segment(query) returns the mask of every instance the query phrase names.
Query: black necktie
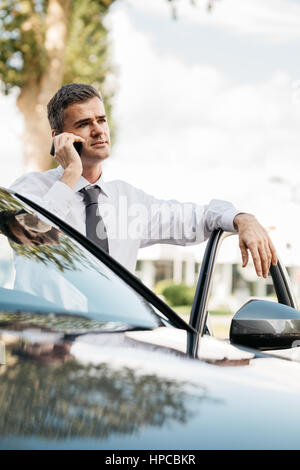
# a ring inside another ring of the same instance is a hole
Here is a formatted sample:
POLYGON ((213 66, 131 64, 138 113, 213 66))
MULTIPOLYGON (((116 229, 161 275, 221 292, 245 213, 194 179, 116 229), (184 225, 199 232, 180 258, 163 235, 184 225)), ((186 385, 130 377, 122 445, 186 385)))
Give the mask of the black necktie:
POLYGON ((99 213, 98 206, 98 200, 101 189, 97 186, 88 187, 88 186, 80 191, 83 195, 86 208, 86 235, 88 239, 92 241, 101 248, 108 253, 109 253, 108 243, 106 229, 104 222, 102 218, 99 213))

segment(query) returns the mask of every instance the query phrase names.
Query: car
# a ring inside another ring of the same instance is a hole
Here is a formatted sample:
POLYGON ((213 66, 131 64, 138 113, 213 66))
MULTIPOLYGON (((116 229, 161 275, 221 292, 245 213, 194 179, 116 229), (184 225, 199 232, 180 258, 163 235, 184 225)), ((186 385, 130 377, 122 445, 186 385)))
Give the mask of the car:
POLYGON ((300 426, 300 348, 300 317, 285 268, 280 262, 269 270, 278 301, 250 299, 237 311, 231 322, 230 339, 221 341, 213 336, 208 324, 208 302, 218 252, 227 234, 219 230, 212 233, 205 250, 189 323, 176 314, 173 309, 116 261, 73 228, 26 197, 3 188, 0 192, 0 353, 0 449, 298 449, 300 426))

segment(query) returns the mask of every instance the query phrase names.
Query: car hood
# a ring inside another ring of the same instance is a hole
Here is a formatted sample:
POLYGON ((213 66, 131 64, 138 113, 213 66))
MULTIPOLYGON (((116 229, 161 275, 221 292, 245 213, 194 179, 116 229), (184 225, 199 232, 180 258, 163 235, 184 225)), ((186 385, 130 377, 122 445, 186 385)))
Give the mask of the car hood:
POLYGON ((207 337, 201 343, 203 355, 214 364, 190 359, 185 356, 186 332, 171 328, 161 328, 151 331, 87 334, 66 342, 61 333, 31 327, 3 330, 1 338, 6 343, 6 364, 0 367, 0 449, 184 449, 299 448, 300 423, 299 399, 300 387, 300 364, 272 357, 259 357, 207 337), (214 352, 215 358, 209 357, 209 349, 214 352))

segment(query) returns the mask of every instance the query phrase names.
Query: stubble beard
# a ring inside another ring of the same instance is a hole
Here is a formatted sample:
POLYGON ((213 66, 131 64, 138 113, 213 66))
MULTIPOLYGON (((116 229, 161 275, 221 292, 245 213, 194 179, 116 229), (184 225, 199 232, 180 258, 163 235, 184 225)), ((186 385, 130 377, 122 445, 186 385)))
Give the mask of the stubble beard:
POLYGON ((98 164, 109 158, 110 154, 110 147, 106 148, 108 149, 103 149, 103 151, 95 153, 96 152, 85 152, 83 151, 81 155, 82 162, 83 166, 85 163, 89 166, 97 165, 98 164))

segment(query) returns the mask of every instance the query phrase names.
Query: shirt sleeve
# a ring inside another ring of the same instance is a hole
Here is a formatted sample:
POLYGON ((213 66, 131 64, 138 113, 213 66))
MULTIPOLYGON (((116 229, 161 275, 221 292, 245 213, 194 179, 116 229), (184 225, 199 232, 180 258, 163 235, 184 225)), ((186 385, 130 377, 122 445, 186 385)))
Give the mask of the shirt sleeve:
POLYGON ((143 203, 147 208, 148 215, 144 235, 141 242, 141 247, 145 247, 157 243, 162 243, 180 245, 188 245, 199 244, 207 239, 212 231, 220 228, 226 231, 236 233, 233 223, 234 217, 239 213, 232 203, 226 201, 213 199, 208 205, 199 205, 191 202, 183 203, 176 200, 159 200, 144 193, 144 199, 143 203))
POLYGON ((44 184, 40 177, 35 177, 35 173, 24 176, 15 181, 10 187, 9 189, 26 197, 47 210, 61 219, 65 219, 65 218, 70 210, 71 206, 75 199, 75 192, 61 181, 55 181, 50 188, 44 184))

